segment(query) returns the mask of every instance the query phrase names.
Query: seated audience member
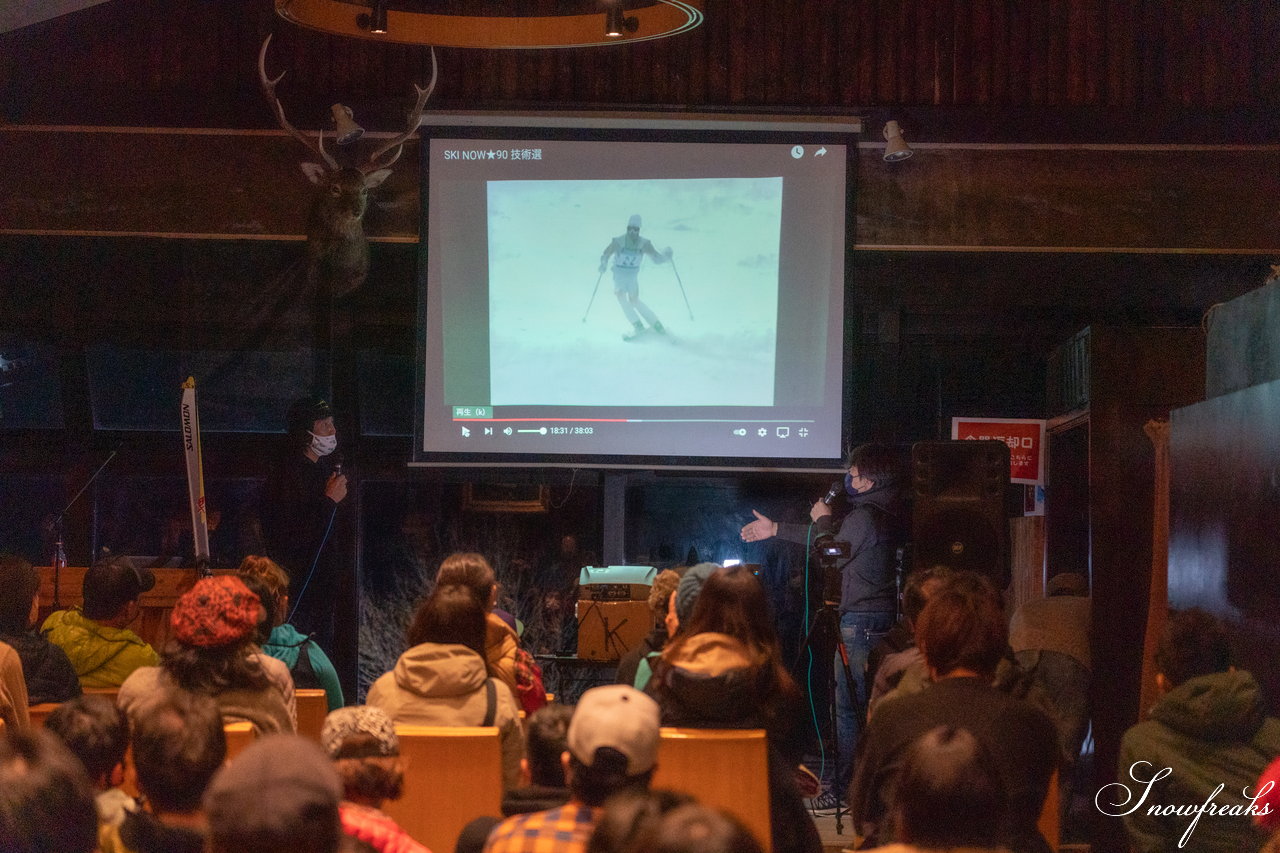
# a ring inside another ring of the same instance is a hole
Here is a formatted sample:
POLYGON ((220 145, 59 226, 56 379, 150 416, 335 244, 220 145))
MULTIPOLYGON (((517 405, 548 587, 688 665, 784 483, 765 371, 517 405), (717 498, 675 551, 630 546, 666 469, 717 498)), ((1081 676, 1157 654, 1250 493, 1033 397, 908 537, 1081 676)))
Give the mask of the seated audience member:
POLYGON ((395 723, 444 726, 497 726, 500 731, 504 787, 508 790, 519 785, 519 769, 523 746, 516 703, 506 684, 490 676, 484 660, 485 611, 470 589, 462 585, 452 584, 439 587, 418 607, 408 632, 409 649, 400 656, 392 670, 378 678, 367 693, 367 704, 383 709, 395 723))
POLYGON ((874 713, 875 708, 890 691, 897 687, 905 672, 913 666, 923 666, 923 658, 915 637, 915 624, 929 597, 950 576, 950 569, 944 565, 910 572, 902 590, 902 618, 881 644, 893 637, 896 643, 892 650, 885 650, 872 662, 881 646, 874 650, 868 664, 868 678, 872 683, 869 701, 869 713, 874 713))
POLYGON ((312 640, 286 621, 289 607, 289 578, 283 567, 266 557, 248 556, 240 563, 239 572, 251 589, 261 599, 266 615, 267 636, 261 636, 261 627, 257 639, 264 653, 283 662, 288 667, 296 689, 321 688, 325 690, 328 710, 332 711, 344 706, 344 697, 336 670, 324 651, 312 640), (255 588, 251 579, 256 580, 261 588, 255 588))
POLYGON ((444 560, 437 575, 437 585, 460 584, 470 588, 481 602, 486 614, 485 658, 490 674, 507 684, 518 705, 529 714, 546 704, 546 694, 541 671, 532 655, 520 645, 516 619, 511 614, 496 608, 498 589, 495 573, 483 556, 477 553, 454 553, 444 560))
POLYGON ((255 741, 216 774, 203 799, 209 827, 208 853, 335 853, 352 847, 344 844, 339 812, 342 784, 331 760, 317 744, 296 735, 269 735, 255 741))
POLYGON ((222 718, 216 702, 209 696, 178 691, 165 691, 162 696, 147 706, 133 721, 131 749, 139 787, 145 804, 144 810, 127 812, 121 825, 104 834, 101 853, 203 853, 208 833, 208 823, 202 807, 202 798, 211 780, 226 760, 226 744, 222 718))
POLYGON ((124 713, 107 697, 88 694, 62 704, 51 712, 45 721, 44 727, 58 736, 83 765, 94 789, 100 834, 106 827, 119 826, 127 812, 137 810, 137 801, 120 787, 125 779, 125 757, 129 744, 129 725, 124 713))
POLYGON ((1263 833, 1270 833, 1269 839, 1259 853, 1280 853, 1280 757, 1269 764, 1250 792, 1260 796, 1255 804, 1259 813, 1255 813, 1254 822, 1263 833))
MULTIPOLYGON (((664 626, 667 639, 664 648, 678 635, 682 619, 688 621, 706 579, 723 567, 714 563, 700 563, 684 570, 669 597, 664 618, 664 626)), ((637 685, 637 689, 646 689, 652 676, 652 667, 657 664, 657 659, 650 658, 648 662, 650 671, 644 678, 644 688, 637 685)), ((639 672, 636 680, 640 679, 639 672)))
POLYGON ((122 684, 116 701, 134 723, 145 705, 168 688, 211 696, 216 700, 225 722, 248 721, 258 733, 294 732, 296 725, 293 684, 285 664, 258 651, 254 640, 261 609, 259 599, 237 577, 223 575, 201 579, 177 600, 170 617, 171 637, 159 666, 139 668, 122 684))
POLYGON ((1090 649, 1091 600, 1088 596, 1088 580, 1078 572, 1058 573, 1047 582, 1046 597, 1027 601, 1016 610, 1010 622, 1010 646, 1017 662, 1045 700, 1041 706, 1057 726, 1064 763, 1060 777, 1060 800, 1064 816, 1069 809, 1072 796, 1073 771, 1089 726, 1090 649))
POLYGON ((690 619, 701 591, 708 578, 723 567, 715 563, 699 563, 686 570, 680 579, 669 605, 668 613, 672 614, 668 625, 668 642, 675 638, 682 625, 690 619))
POLYGON ((0 735, 0 849, 6 853, 89 853, 96 849, 97 823, 92 790, 83 768, 56 736, 45 731, 25 732, 6 728, 0 735))
MULTIPOLYGON (((547 810, 565 805, 570 799, 562 757, 567 749, 567 732, 574 708, 569 706, 554 704, 545 706, 529 717, 525 729, 525 756, 520 763, 520 786, 505 792, 501 808, 504 817, 547 810)), ((468 823, 457 840, 454 853, 480 853, 492 828, 502 821, 493 816, 481 816, 468 823)))
POLYGON ((930 597, 917 622, 917 637, 933 684, 926 690, 885 701, 869 721, 850 789, 850 806, 857 829, 881 845, 894 840, 888 820, 895 806, 895 783, 914 740, 939 725, 968 729, 992 755, 1010 802, 1012 818, 1004 843, 1018 853, 1031 853, 1050 849, 1035 825, 1059 757, 1057 733, 1051 721, 1039 709, 991 685, 995 670, 1007 647, 1007 632, 999 594, 986 579, 970 572, 961 572, 930 597))
POLYGON ((820 851, 821 841, 795 782, 795 770, 803 758, 804 730, 803 700, 797 686, 782 665, 771 609, 759 580, 743 565, 714 570, 706 579, 689 616, 681 619, 679 630, 661 654, 648 688, 661 708, 663 725, 702 728, 761 728, 767 732, 769 749, 768 774, 772 843, 775 853, 820 851))
POLYGON ((494 570, 482 555, 474 552, 458 552, 445 557, 436 576, 436 586, 461 585, 470 589, 480 602, 486 618, 484 648, 483 653, 489 673, 507 685, 514 697, 517 690, 515 664, 518 639, 514 628, 493 611, 498 591, 494 570))
POLYGON ((629 853, 763 853, 761 844, 739 821, 730 815, 703 805, 695 803, 678 807, 660 818, 651 831, 640 836, 629 853))
POLYGON ((567 804, 549 810, 514 816, 495 826, 488 838, 484 853, 582 853, 597 821, 599 809, 609 797, 626 791, 648 790, 656 764, 659 739, 659 707, 650 697, 626 685, 610 685, 586 691, 576 707, 569 726, 566 751, 563 756, 571 797, 567 804))
POLYGON ((35 568, 26 560, 10 555, 0 555, 0 640, 12 647, 21 659, 29 704, 63 702, 80 695, 81 689, 78 677, 65 652, 41 634, 32 630, 38 614, 39 600, 39 579, 35 568))
POLYGON ((586 846, 586 853, 629 853, 652 834, 660 820, 672 810, 695 802, 692 797, 683 793, 667 790, 651 790, 626 792, 610 798, 604 807, 586 846))
POLYGON ((681 576, 674 570, 668 569, 657 574, 646 603, 653 617, 653 626, 650 632, 639 644, 622 655, 618 665, 616 683, 625 684, 644 690, 652 673, 652 664, 669 639, 667 632, 667 615, 672 596, 678 585, 681 576))
POLYGON ((17 652, 5 643, 0 642, 0 719, 9 729, 27 729, 30 725, 27 691, 21 661, 17 652))
POLYGON ((573 707, 555 704, 543 707, 528 718, 525 735, 525 756, 520 763, 520 786, 506 792, 502 804, 503 817, 549 809, 563 805, 569 800, 570 795, 561 758, 567 747, 567 731, 573 712, 573 707))
POLYGON ((382 710, 370 706, 354 706, 333 711, 326 717, 321 735, 322 746, 333 761, 343 785, 343 801, 339 807, 343 832, 366 844, 378 853, 430 853, 380 809, 385 800, 399 800, 403 791, 404 766, 400 756, 399 740, 393 722, 382 710))
POLYGON ((904 842, 877 849, 879 853, 917 853, 942 850, 1001 851, 1009 814, 1007 797, 997 768, 988 750, 968 730, 941 726, 922 735, 908 748, 896 783, 893 812, 890 817, 896 836, 904 842))
POLYGON ((1188 831, 1189 818, 1179 814, 1155 815, 1146 808, 1133 809, 1123 818, 1134 851, 1142 853, 1191 849, 1204 853, 1256 851, 1266 838, 1242 810, 1251 804, 1243 795, 1280 751, 1280 719, 1266 717, 1266 706, 1258 683, 1250 673, 1232 668, 1228 639, 1218 620, 1202 610, 1190 609, 1170 616, 1156 653, 1157 687, 1162 694, 1147 720, 1128 729, 1121 741, 1118 781, 1133 791, 1166 767, 1172 771, 1151 783, 1145 803, 1166 806, 1197 806, 1207 803, 1230 810, 1225 814, 1203 814, 1195 825, 1185 846, 1180 841, 1188 831))
POLYGON ((157 665, 160 658, 153 648, 127 627, 140 615, 139 596, 155 587, 155 576, 153 570, 136 568, 127 557, 116 557, 87 568, 82 584, 83 606, 53 612, 43 623, 42 631, 51 642, 63 649, 77 673, 82 687, 91 688, 118 687, 136 668, 157 665))

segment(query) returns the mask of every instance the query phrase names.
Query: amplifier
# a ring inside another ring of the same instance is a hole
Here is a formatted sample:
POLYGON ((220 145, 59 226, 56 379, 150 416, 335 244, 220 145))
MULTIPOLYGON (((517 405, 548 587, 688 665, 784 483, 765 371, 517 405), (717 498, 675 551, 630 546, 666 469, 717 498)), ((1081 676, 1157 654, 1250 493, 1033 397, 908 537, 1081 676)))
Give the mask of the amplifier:
POLYGON ((577 604, 576 613, 578 624, 578 657, 587 660, 607 661, 619 659, 623 654, 639 645, 654 627, 653 614, 644 601, 589 601, 580 599, 577 604))
POLYGON ((580 586, 578 598, 587 601, 647 601, 657 570, 649 566, 623 566, 589 567, 581 569, 579 581, 580 586))

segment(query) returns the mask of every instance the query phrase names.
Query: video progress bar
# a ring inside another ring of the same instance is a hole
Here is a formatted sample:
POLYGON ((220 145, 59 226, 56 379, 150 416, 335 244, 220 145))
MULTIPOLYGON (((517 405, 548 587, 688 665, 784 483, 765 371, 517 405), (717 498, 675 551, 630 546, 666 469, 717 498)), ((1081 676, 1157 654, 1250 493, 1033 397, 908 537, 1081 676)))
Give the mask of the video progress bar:
POLYGON ((540 423, 563 422, 618 423, 748 423, 778 423, 782 424, 815 423, 816 419, 793 419, 727 418, 707 419, 685 418, 660 419, 652 418, 564 418, 537 417, 533 418, 453 418, 453 422, 475 422, 488 423, 511 422, 536 422, 540 423))

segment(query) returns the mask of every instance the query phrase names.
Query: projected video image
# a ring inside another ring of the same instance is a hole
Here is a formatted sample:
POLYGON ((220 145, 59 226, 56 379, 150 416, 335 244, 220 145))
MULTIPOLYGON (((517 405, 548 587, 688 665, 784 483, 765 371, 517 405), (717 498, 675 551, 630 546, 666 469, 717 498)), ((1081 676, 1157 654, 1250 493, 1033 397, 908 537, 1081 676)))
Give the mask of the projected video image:
POLYGON ((487 181, 490 390, 492 405, 661 406, 773 406, 783 178, 776 177, 690 179, 487 181), (602 273, 601 258, 612 243, 613 249, 602 273), (635 216, 639 221, 639 232, 627 232, 635 216))

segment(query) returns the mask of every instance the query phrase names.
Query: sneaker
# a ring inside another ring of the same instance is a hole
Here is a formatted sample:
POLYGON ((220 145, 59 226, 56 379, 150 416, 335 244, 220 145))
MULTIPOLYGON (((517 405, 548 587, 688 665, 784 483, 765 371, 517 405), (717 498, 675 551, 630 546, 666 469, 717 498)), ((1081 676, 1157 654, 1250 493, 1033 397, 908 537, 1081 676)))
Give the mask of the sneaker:
POLYGON ((815 814, 833 814, 839 809, 847 809, 847 803, 833 791, 829 789, 822 792, 817 796, 807 801, 806 806, 815 814))

